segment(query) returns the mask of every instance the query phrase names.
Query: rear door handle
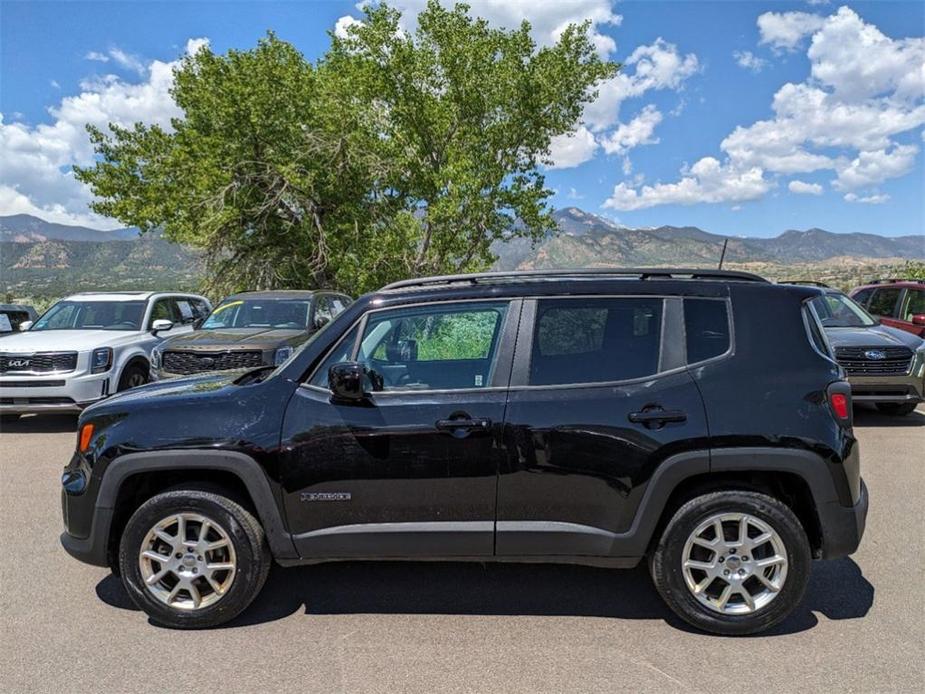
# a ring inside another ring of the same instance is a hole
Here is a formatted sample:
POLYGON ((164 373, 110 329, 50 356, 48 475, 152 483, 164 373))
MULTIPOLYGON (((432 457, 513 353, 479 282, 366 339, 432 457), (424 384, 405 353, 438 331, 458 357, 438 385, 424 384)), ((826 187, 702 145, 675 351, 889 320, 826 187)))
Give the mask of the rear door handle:
POLYGON ((450 431, 459 430, 488 430, 491 426, 491 420, 486 418, 460 418, 458 419, 442 419, 437 421, 435 425, 437 429, 450 431))
POLYGON ((677 423, 684 422, 688 419, 686 413, 680 410, 665 410, 660 407, 646 407, 642 411, 630 413, 628 416, 629 422, 642 424, 648 428, 660 428, 668 423, 677 423))

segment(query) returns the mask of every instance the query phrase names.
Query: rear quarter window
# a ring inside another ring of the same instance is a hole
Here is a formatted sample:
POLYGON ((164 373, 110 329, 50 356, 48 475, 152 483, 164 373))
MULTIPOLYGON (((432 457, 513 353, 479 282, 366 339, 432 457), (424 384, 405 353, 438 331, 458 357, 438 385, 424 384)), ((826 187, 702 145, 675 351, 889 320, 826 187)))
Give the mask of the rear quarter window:
POLYGON ((684 313, 687 359, 687 363, 695 363, 707 360, 721 355, 728 351, 731 345, 730 326, 728 311, 728 303, 724 300, 712 299, 684 298, 684 313))
POLYGON ((880 288, 874 292, 867 307, 868 311, 873 314, 879 316, 892 316, 895 307, 901 291, 899 288, 880 288))

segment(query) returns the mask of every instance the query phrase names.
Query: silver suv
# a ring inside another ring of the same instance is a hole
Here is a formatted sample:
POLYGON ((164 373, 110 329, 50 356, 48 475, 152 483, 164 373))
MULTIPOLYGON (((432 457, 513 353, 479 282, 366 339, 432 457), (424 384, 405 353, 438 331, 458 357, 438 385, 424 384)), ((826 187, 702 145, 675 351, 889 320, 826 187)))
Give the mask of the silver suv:
POLYGON ((147 382, 151 350, 166 337, 189 331, 211 311, 210 303, 204 297, 192 294, 148 292, 123 292, 119 293, 80 293, 57 302, 34 323, 26 322, 19 327, 23 332, 6 336, 0 342, 0 411, 3 421, 9 421, 24 413, 55 411, 77 411, 109 395, 147 382))

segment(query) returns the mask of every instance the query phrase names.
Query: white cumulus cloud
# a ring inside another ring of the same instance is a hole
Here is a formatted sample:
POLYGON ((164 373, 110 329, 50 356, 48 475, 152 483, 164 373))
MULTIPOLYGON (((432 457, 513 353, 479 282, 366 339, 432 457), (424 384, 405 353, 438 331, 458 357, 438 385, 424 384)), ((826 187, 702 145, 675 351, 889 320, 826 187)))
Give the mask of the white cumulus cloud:
POLYGON ((769 61, 756 55, 750 51, 734 51, 733 56, 739 66, 749 70, 754 73, 760 73, 767 65, 769 61))
MULTIPOLYGON (((778 48, 795 48, 804 37, 812 36, 807 51, 811 74, 801 83, 786 83, 778 89, 771 104, 772 116, 734 129, 719 145, 725 157, 721 167, 730 172, 758 171, 765 175, 787 175, 829 170, 835 173, 833 188, 845 192, 874 187, 886 181, 908 174, 914 167, 919 147, 902 143, 896 138, 925 124, 925 38, 891 39, 848 7, 842 7, 828 17, 798 12, 763 14, 757 19, 763 42, 778 48)), ((689 201, 692 191, 703 190, 703 202, 717 202, 716 192, 693 186, 683 171, 679 184, 662 184, 660 195, 648 194, 649 201, 689 201)), ((643 196, 633 198, 622 188, 607 202, 618 209, 621 204, 637 205, 643 196)))
POLYGON ((585 126, 581 126, 573 133, 556 136, 552 139, 550 147, 550 157, 553 163, 548 167, 553 169, 572 168, 592 159, 598 148, 594 135, 585 126))
POLYGON ((622 123, 613 131, 603 138, 601 143, 605 151, 609 154, 616 154, 625 155, 629 150, 641 145, 658 144, 658 138, 653 137, 656 126, 663 120, 663 116, 654 105, 649 104, 635 117, 627 123, 622 123))
POLYGON ((794 180, 789 182, 788 187, 789 191, 796 194, 806 194, 818 196, 823 194, 823 186, 815 183, 810 183, 799 180, 794 180))
POLYGON ((638 190, 622 182, 616 185, 610 198, 606 201, 602 207, 627 211, 642 209, 665 204, 691 205, 703 202, 717 203, 724 202, 740 202, 760 198, 774 185, 764 177, 762 170, 758 167, 742 170, 721 163, 713 157, 704 157, 683 173, 682 177, 678 182, 663 184, 645 185, 638 190))
MULTIPOLYGON (((49 110, 51 122, 32 125, 16 120, 8 122, 0 115, 0 214, 30 213, 55 222, 84 224, 113 228, 113 221, 94 214, 87 207, 92 198, 89 189, 74 178, 71 166, 92 164, 94 153, 84 126, 91 124, 104 129, 111 123, 127 126, 138 121, 170 128, 170 119, 182 115, 169 93, 173 80, 173 70, 177 63, 154 60, 145 66, 144 79, 136 84, 112 75, 82 82, 80 94, 65 97, 49 110)), ((209 44, 206 39, 190 39, 185 47, 188 53, 194 52, 209 44)))
POLYGON ((859 196, 853 193, 848 193, 844 195, 844 200, 851 203, 872 204, 884 204, 890 200, 890 196, 887 194, 873 194, 865 196, 859 196))

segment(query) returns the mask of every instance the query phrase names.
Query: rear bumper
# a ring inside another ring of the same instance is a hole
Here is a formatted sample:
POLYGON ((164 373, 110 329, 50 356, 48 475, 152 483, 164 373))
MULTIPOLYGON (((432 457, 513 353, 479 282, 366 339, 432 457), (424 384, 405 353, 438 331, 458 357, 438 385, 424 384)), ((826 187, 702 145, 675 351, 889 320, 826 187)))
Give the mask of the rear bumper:
POLYGON ((863 478, 860 482, 860 493, 857 503, 853 506, 845 507, 836 502, 832 502, 822 505, 819 509, 820 520, 822 532, 822 559, 834 559, 847 556, 853 553, 857 550, 866 527, 866 521, 869 505, 869 494, 863 478))

